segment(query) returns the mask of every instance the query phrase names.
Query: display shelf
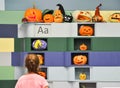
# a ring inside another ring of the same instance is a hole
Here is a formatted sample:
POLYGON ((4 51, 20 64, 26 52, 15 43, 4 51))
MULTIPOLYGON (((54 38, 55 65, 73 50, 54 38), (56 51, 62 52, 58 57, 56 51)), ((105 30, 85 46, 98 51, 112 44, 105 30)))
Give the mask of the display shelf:
POLYGON ((0 38, 17 38, 18 36, 18 27, 17 26, 19 25, 15 24, 0 24, 0 38))
POLYGON ((0 52, 14 52, 14 38, 0 38, 0 52))
POLYGON ((1 57, 0 62, 0 66, 11 66, 12 61, 11 60, 11 52, 0 52, 0 59, 1 57))
POLYGON ((43 66, 65 66, 64 56, 64 52, 12 52, 12 66, 24 66, 24 62, 25 56, 29 53, 33 53, 38 55, 42 55, 43 56, 43 60, 40 61, 44 62, 40 65, 43 66))
POLYGON ((0 84, 1 88, 14 88, 17 81, 18 80, 0 80, 0 84))
POLYGON ((35 52, 40 51, 66 51, 67 49, 66 44, 67 46, 67 39, 65 38, 42 38, 38 37, 40 38, 16 38, 15 41, 15 51, 19 51, 23 52, 21 51, 25 52, 26 50, 26 52, 35 51, 33 52, 37 51, 35 52))

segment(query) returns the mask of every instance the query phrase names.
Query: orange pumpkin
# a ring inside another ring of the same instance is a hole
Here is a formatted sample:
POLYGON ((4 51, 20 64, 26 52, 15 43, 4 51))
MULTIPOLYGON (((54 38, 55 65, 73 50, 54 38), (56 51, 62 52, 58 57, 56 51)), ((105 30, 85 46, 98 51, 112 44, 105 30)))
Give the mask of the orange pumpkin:
POLYGON ((87 50, 87 45, 85 45, 84 43, 80 45, 79 49, 82 50, 87 50))
POLYGON ((35 7, 34 5, 33 8, 29 8, 25 11, 24 18, 25 18, 29 21, 27 22, 42 22, 42 11, 36 8, 35 7))
POLYGON ((76 65, 85 65, 87 62, 87 57, 84 55, 76 55, 78 56, 74 56, 73 59, 73 63, 76 65))
POLYGON ((114 14, 110 15, 109 20, 111 22, 120 22, 120 13, 112 13, 114 14))
POLYGON ((43 18, 43 21, 46 23, 50 23, 54 22, 54 16, 51 14, 45 14, 43 18))
POLYGON ((62 15, 61 10, 54 10, 54 22, 58 23, 62 23, 63 21, 63 13, 62 15))
POLYGON ((39 57, 39 58, 40 63, 39 61, 40 65, 44 64, 44 57, 43 56, 38 54, 37 56, 39 57))
POLYGON ((83 26, 80 26, 79 30, 79 34, 82 36, 92 36, 94 32, 92 27, 91 26, 87 26, 81 25, 83 26))
POLYGON ((80 73, 79 75, 79 79, 82 80, 86 80, 87 76, 85 73, 80 73))
POLYGON ((39 71, 38 74, 45 78, 46 78, 46 73, 41 71, 39 71))

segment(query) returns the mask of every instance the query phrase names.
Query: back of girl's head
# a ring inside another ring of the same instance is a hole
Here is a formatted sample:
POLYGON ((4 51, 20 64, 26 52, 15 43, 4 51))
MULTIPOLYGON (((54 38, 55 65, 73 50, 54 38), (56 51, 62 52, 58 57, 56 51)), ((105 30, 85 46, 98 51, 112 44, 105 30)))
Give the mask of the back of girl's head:
POLYGON ((28 54, 25 59, 25 66, 27 67, 28 71, 28 72, 32 72, 37 73, 39 65, 39 59, 37 55, 35 54, 28 54))

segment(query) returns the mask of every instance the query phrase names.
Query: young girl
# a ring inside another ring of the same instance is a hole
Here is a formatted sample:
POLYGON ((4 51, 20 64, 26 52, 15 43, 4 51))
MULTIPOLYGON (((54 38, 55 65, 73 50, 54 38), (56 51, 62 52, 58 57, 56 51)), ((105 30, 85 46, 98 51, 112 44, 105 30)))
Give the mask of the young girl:
POLYGON ((37 55, 35 54, 28 54, 26 57, 25 61, 25 65, 28 71, 28 73, 20 77, 17 82, 15 88, 48 88, 48 84, 47 80, 43 77, 39 75, 38 76, 39 64, 39 59, 37 55))

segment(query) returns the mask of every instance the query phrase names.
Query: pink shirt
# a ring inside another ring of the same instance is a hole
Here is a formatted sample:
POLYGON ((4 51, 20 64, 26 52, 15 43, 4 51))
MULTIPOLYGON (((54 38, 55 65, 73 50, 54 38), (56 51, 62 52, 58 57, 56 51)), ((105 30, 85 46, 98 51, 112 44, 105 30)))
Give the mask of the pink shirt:
POLYGON ((15 88, 45 88, 43 87, 48 86, 48 83, 46 79, 41 76, 37 74, 27 74, 22 76, 21 76, 16 84, 15 88))

